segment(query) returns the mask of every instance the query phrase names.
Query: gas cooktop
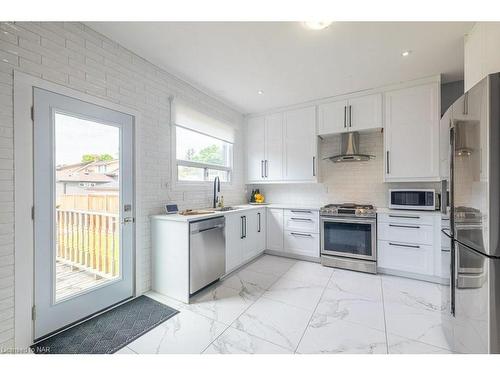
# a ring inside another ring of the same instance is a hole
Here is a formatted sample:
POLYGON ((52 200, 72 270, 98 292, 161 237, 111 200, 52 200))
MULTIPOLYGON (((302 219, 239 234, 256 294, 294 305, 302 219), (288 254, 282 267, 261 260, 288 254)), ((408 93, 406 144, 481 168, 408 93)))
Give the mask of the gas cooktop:
POLYGON ((325 216, 348 216, 371 217, 376 217, 376 208, 372 205, 361 204, 349 203, 344 203, 342 204, 330 204, 326 205, 320 209, 320 215, 325 216))

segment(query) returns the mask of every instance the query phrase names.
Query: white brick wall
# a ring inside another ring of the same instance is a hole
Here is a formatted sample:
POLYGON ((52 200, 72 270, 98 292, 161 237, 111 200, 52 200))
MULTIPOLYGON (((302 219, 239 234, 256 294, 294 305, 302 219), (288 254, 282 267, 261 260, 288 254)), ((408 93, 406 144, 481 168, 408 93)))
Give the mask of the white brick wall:
POLYGON ((373 204, 377 207, 388 207, 388 188, 407 187, 434 188, 439 190, 439 184, 433 183, 383 183, 384 166, 383 155, 383 136, 381 132, 360 133, 360 149, 363 153, 374 155, 375 159, 363 162, 334 163, 328 160, 321 159, 340 153, 340 136, 323 139, 320 145, 320 165, 322 177, 322 184, 295 184, 292 189, 289 185, 261 185, 257 187, 265 194, 267 201, 275 203, 286 203, 309 204, 321 206, 330 203, 336 203, 351 202, 373 204))
MULTIPOLYGON (((141 113, 141 139, 137 140, 142 151, 140 170, 144 178, 140 182, 142 191, 141 198, 142 212, 137 212, 137 224, 142 230, 143 257, 139 259, 138 290, 142 292, 150 289, 150 277, 151 261, 150 250, 149 215, 161 212, 163 204, 169 201, 177 202, 183 208, 209 204, 211 186, 185 189, 172 187, 170 176, 170 161, 169 96, 180 97, 215 117, 233 124, 240 130, 242 123, 241 114, 212 98, 127 50, 81 23, 4 23, 0 24, 0 348, 13 346, 14 327, 14 230, 13 133, 13 68, 137 110, 141 113)), ((244 202, 242 142, 241 131, 237 131, 235 148, 235 170, 233 184, 222 189, 227 204, 235 204, 244 202)))

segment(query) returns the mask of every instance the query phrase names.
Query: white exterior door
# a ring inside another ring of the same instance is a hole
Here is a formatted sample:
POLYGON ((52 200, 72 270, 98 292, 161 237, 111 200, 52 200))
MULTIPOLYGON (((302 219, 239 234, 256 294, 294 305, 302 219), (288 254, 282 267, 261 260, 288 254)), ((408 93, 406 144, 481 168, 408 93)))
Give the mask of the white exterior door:
POLYGON ((134 117, 130 115, 42 89, 34 88, 34 168, 35 292, 35 340, 76 322, 133 296, 133 250, 134 222, 133 137, 134 117))

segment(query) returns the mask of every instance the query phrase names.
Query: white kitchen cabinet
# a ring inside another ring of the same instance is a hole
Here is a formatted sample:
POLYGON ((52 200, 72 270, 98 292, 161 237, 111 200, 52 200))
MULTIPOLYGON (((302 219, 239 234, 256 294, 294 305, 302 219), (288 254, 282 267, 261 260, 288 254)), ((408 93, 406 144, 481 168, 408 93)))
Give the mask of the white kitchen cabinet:
POLYGON ((284 236, 284 252, 288 253, 291 255, 305 256, 310 257, 319 258, 319 243, 320 241, 318 233, 311 233, 295 231, 285 231, 284 236))
POLYGON ((283 174, 283 113, 271 114, 273 115, 266 116, 266 129, 265 133, 266 151, 266 156, 264 166, 264 173, 266 181, 278 181, 282 180, 283 174))
POLYGON ((316 158, 317 152, 316 121, 316 107, 308 107, 300 109, 288 111, 284 113, 284 173, 283 178, 287 181, 299 181, 303 182, 308 181, 312 182, 316 180, 317 172, 317 162, 316 158))
POLYGON ((375 94, 351 97, 350 99, 336 101, 319 105, 318 108, 319 117, 318 122, 318 135, 326 135, 354 131, 361 131, 383 127, 382 104, 382 94, 377 93, 375 94))
POLYGON ((450 167, 449 163, 450 153, 450 129, 452 118, 452 112, 454 108, 450 107, 441 118, 439 128, 440 126, 440 174, 442 180, 449 179, 449 171, 450 167))
POLYGON ((248 119, 246 135, 247 134, 246 140, 247 142, 247 177, 249 181, 260 181, 264 180, 264 161, 266 158, 266 146, 265 142, 266 124, 265 117, 261 116, 248 119))
POLYGON ((385 92, 385 105, 384 158, 385 166, 384 181, 389 182, 440 181, 439 125, 440 121, 440 83, 436 81, 412 87, 385 92))
POLYGON ((318 105, 318 135, 324 135, 340 133, 346 131, 347 123, 347 108, 348 104, 347 100, 341 100, 318 105))
POLYGON ((244 245, 243 253, 243 262, 244 262, 256 256, 264 251, 266 247, 266 227, 265 222, 266 218, 265 209, 256 209, 245 212, 244 217, 245 233, 244 233, 246 241, 244 245))
POLYGON ((247 182, 281 181, 283 176, 283 113, 271 114, 273 115, 255 117, 249 118, 246 131, 247 139, 247 182))
POLYGON ((401 210, 390 210, 392 211, 377 214, 377 267, 379 272, 436 282, 442 282, 446 275, 442 274, 441 257, 441 217, 439 213, 433 212, 424 212, 401 210))
POLYGON ((245 245, 247 241, 244 237, 244 233, 242 213, 234 212, 225 215, 225 228, 226 250, 226 273, 228 273, 240 266, 243 262, 245 245))
POLYGON ((500 71, 500 50, 498 46, 500 43, 500 22, 477 22, 468 34, 464 37, 464 90, 467 91, 489 74, 500 71))
POLYGON ((267 243, 267 249, 275 251, 283 251, 283 237, 284 221, 283 209, 277 208, 267 208, 267 227, 266 231, 267 243))
POLYGON ((349 100, 348 115, 349 119, 348 124, 348 131, 360 131, 379 128, 383 128, 382 105, 382 94, 379 93, 375 94, 351 98, 349 100))

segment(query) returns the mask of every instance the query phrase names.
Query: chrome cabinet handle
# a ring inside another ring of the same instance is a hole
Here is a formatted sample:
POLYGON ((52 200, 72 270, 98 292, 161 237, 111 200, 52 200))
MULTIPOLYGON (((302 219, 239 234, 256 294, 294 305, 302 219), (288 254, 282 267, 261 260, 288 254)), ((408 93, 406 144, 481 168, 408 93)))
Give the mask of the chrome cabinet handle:
POLYGON ((299 233, 291 232, 290 234, 294 236, 307 237, 312 237, 312 235, 311 234, 307 234, 299 233))
POLYGON ((401 247, 414 248, 420 248, 420 246, 418 245, 412 245, 400 244, 389 242, 389 245, 397 247, 401 247))
POLYGON ((398 227, 402 228, 419 229, 420 227, 420 226, 404 225, 389 224, 390 227, 398 227))
POLYGON ((261 212, 257 213, 258 217, 258 231, 260 234, 261 230, 261 213, 259 213, 261 212))
POLYGON ((346 123, 347 125, 346 121, 347 111, 347 106, 344 106, 344 128, 346 128, 346 123))
POLYGON ((261 177, 264 178, 264 160, 261 160, 261 177))
POLYGON ((389 214, 389 217, 398 218, 415 219, 420 219, 420 216, 403 215, 401 215, 389 214))
POLYGON ((314 178, 316 176, 315 165, 316 158, 317 157, 313 156, 312 161, 312 174, 314 178))
POLYGON ((293 213, 313 213, 309 210, 289 210, 293 213))
POLYGON ((390 174, 390 152, 388 151, 386 151, 386 173, 389 174, 390 174))
POLYGON ((265 165, 264 163, 265 169, 265 176, 267 179, 268 175, 268 160, 265 160, 265 165))
POLYGON ((352 127, 352 107, 353 106, 349 105, 349 127, 352 127))
POLYGON ((291 220, 296 221, 304 221, 311 222, 314 220, 307 218, 291 218, 291 220))

